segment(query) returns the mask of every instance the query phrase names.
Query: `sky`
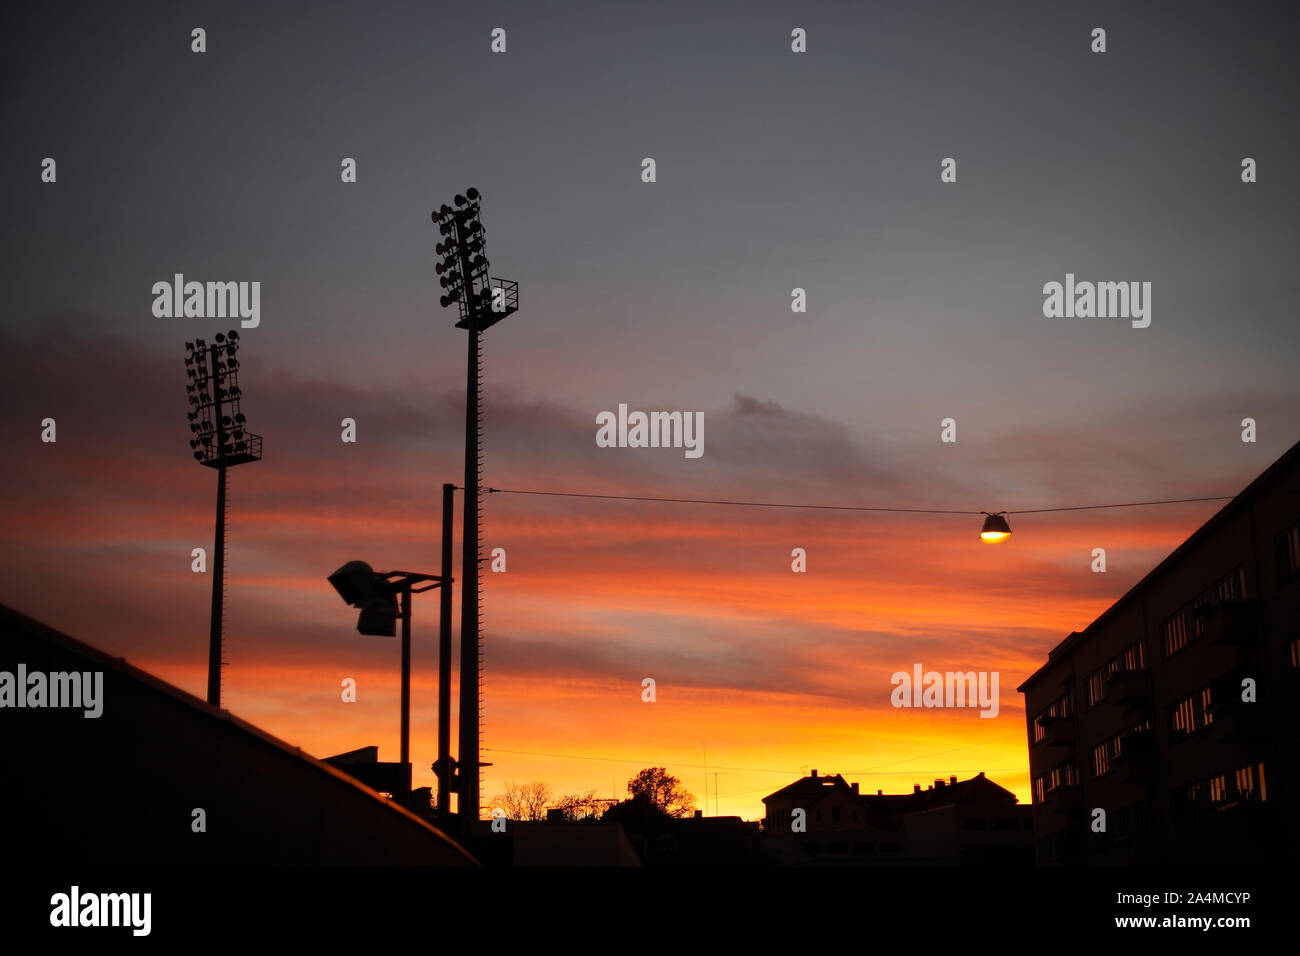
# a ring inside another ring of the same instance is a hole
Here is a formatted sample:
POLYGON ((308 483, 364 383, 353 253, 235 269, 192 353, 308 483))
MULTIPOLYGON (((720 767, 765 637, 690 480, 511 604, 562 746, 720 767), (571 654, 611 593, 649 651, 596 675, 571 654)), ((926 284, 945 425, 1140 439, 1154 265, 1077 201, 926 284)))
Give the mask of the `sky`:
MULTIPOLYGON (((192 547, 211 547, 215 474, 190 460, 181 364, 184 342, 230 328, 230 320, 154 316, 152 286, 162 279, 261 282, 260 325, 240 331, 244 407, 265 459, 230 471, 224 706, 317 757, 372 744, 397 759, 397 642, 361 635, 325 577, 345 561, 436 573, 441 483, 463 480, 465 337, 439 303, 431 209, 476 185, 494 274, 520 282, 520 311, 485 334, 484 483, 510 489, 975 511, 1012 511, 1235 493, 1297 440, 1297 244, 1294 10, 1275 3, 546 4, 14 4, 0 12, 0 251, 0 601, 203 696, 210 578, 190 571, 192 547), (704 451, 596 447, 596 415, 619 407, 704 413, 704 451), (1078 279, 1151 282, 1151 323, 1043 316, 1043 285, 1078 279), (1241 182, 1242 158, 1257 160, 1258 182, 1241 182), (1242 418, 1257 420, 1258 441, 1241 442, 1242 418), (342 418, 356 419, 357 442, 340 441, 342 418), (957 182, 940 182, 940 162, 956 159, 957 182), (791 52, 793 28, 807 30, 807 53, 791 52), (358 682, 356 703, 339 699, 345 676, 358 682), (42 419, 57 421, 57 442, 41 442, 42 419), (356 159, 356 183, 341 182, 342 159, 356 159), (1105 54, 1089 49, 1097 26, 1108 31, 1105 54), (193 28, 206 30, 207 52, 191 52, 193 28), (41 182, 43 158, 56 159, 57 181, 41 182), (939 441, 946 417, 956 419, 957 442, 939 441), (807 312, 792 312, 792 289, 806 290, 807 312), (490 52, 495 27, 506 30, 506 52, 490 52)), ((615 797, 642 766, 667 766, 710 811, 761 817, 761 798, 815 767, 890 793, 980 771, 1029 800, 1024 711, 1016 686, 1216 511, 1217 503, 1013 516, 1010 542, 981 545, 977 518, 490 495, 482 546, 507 550, 507 572, 484 575, 484 807, 511 781, 615 797), (1000 713, 892 708, 890 675, 923 668, 999 673, 1000 713), (792 549, 806 549, 807 573, 791 572, 792 549), (1090 570, 1096 547, 1107 549, 1107 572, 1090 570)), ((415 604, 413 745, 417 784, 431 784, 436 702, 436 598, 415 604)))

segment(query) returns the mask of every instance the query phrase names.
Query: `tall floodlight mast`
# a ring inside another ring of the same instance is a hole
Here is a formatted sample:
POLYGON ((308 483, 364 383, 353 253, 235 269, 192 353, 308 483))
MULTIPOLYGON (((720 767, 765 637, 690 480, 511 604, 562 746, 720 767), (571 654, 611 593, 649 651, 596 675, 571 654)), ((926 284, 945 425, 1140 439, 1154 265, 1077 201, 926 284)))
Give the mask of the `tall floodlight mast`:
POLYGON ((473 187, 454 197, 454 208, 445 204, 431 214, 442 236, 435 249, 441 259, 434 269, 445 292, 440 298, 441 307, 457 306, 460 318, 455 325, 468 331, 461 623, 458 786, 458 814, 467 828, 479 819, 481 767, 480 741, 481 727, 479 547, 481 528, 481 501, 480 486, 482 444, 479 429, 482 382, 479 334, 518 309, 518 283, 490 276, 480 212, 481 194, 473 187))
POLYGON ((187 396, 191 407, 188 416, 192 437, 189 443, 196 461, 218 472, 214 552, 212 556, 212 584, 207 699, 209 704, 220 708, 223 628, 226 503, 226 472, 229 467, 262 459, 262 438, 247 431, 240 403, 241 391, 238 382, 238 332, 232 330, 224 334, 218 332, 211 346, 201 339, 186 343, 187 396))

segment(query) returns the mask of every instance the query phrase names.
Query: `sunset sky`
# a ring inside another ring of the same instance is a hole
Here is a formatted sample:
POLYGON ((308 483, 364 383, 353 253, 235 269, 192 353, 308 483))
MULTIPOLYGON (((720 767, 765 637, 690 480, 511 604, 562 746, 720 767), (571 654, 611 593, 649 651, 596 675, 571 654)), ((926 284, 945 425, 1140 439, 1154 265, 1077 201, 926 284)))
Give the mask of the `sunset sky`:
MULTIPOLYGON (((990 12, 970 4, 474 4, 468 13, 418 3, 366 4, 137 4, 129 32, 115 10, 19 2, 0 11, 4 295, 0 305, 0 601, 201 696, 205 693, 210 577, 190 572, 191 548, 211 548, 215 474, 189 458, 182 344, 233 326, 231 321, 153 317, 151 287, 158 280, 261 281, 261 327, 241 332, 244 408, 266 458, 230 471, 225 706, 317 757, 378 743, 381 759, 397 759, 398 642, 363 636, 325 577, 345 561, 436 573, 441 483, 462 481, 465 335, 438 303, 431 210, 472 184, 481 190, 491 272, 521 283, 521 311, 485 334, 485 483, 499 488, 996 512, 1236 493, 1296 440, 1300 406, 1294 101, 1297 66, 1280 4, 1101 4, 1085 9, 1025 1, 990 12), (1044 318, 1042 286, 1065 278, 1152 282, 1152 322, 1044 318), (704 451, 597 448, 596 416, 619 406, 704 412, 704 451), (1089 52, 1092 27, 1108 29, 1108 53, 1089 52), (193 27, 207 29, 208 53, 189 52, 193 27), (808 53, 790 53, 793 27, 808 30, 808 53), (943 158, 957 158, 958 182, 939 183, 943 158), (357 159, 358 182, 340 183, 342 158, 357 159), (1258 160, 1259 182, 1239 181, 1245 156, 1258 160), (339 441, 343 417, 357 420, 357 444, 339 441), (340 701, 342 678, 358 679, 357 703, 340 701), (1258 443, 1239 440, 1244 416, 1258 421, 1258 443), (939 442, 943 418, 957 419, 957 443, 939 442), (57 183, 40 182, 42 158, 57 159, 57 183), (793 287, 807 289, 808 312, 790 312, 793 287), (507 53, 488 52, 496 26, 507 29, 507 53), (43 418, 57 419, 57 444, 40 442, 43 418), (641 182, 642 158, 656 158, 657 183, 641 182)), ((1218 504, 1013 516, 1009 543, 981 545, 978 517, 876 514, 497 495, 487 497, 483 549, 506 548, 508 572, 484 575, 484 811, 509 780, 618 797, 639 768, 664 765, 711 811, 761 817, 761 798, 814 767, 889 793, 981 771, 1029 801, 1024 712, 1017 685, 1217 510, 1218 504), (1000 711, 892 709, 890 674, 923 668, 1000 673, 1000 711), (791 573, 792 548, 807 549, 808 574, 791 573), (656 679, 657 702, 641 702, 642 678, 656 679), (1096 547, 1107 549, 1107 573, 1089 570, 1096 547)), ((437 599, 415 601, 413 746, 417 786, 434 782, 437 599)))

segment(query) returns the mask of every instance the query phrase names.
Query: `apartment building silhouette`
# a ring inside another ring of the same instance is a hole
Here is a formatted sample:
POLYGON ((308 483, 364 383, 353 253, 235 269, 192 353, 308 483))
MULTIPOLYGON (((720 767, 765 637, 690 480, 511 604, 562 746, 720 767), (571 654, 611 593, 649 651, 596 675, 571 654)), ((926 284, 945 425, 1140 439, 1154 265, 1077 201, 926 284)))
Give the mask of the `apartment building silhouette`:
POLYGON ((1295 445, 1082 632, 1071 633, 1019 689, 1025 696, 1037 862, 1041 865, 1248 864, 1292 857, 1298 845, 1294 807, 1300 785, 1298 686, 1300 682, 1300 446, 1295 445))
POLYGON ((1019 804, 1016 796, 981 773, 967 780, 937 778, 925 790, 917 783, 909 794, 860 793, 858 783, 846 781, 842 774, 819 775, 815 768, 810 774, 763 798, 765 808, 759 849, 764 863, 787 865, 825 865, 910 864, 997 866, 1030 866, 1033 860, 1030 808, 1019 804), (802 817, 796 829, 796 814, 802 817))

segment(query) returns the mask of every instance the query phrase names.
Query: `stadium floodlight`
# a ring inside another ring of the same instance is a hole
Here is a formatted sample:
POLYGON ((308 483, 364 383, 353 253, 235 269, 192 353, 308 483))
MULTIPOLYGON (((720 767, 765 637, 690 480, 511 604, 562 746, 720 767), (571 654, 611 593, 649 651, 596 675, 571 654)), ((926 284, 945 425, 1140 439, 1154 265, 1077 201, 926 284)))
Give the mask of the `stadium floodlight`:
MULTIPOLYGON (((459 811, 466 825, 478 820, 481 759, 479 720, 481 697, 478 665, 480 616, 479 593, 479 545, 481 506, 480 486, 481 450, 479 419, 482 388, 479 335, 518 310, 518 283, 491 276, 481 215, 481 192, 472 186, 453 198, 456 209, 444 203, 431 215, 444 239, 434 247, 443 260, 434 267, 441 288, 447 291, 438 300, 441 307, 456 306, 460 316, 455 325, 468 331, 468 344, 463 541, 463 576, 461 620, 459 811)), ((447 768, 444 761, 438 780, 443 781, 447 768)))
POLYGON ((262 438, 242 430, 236 436, 228 432, 234 422, 242 424, 245 420, 239 406, 241 393, 237 383, 239 364, 234 357, 239 333, 231 331, 214 335, 214 344, 208 345, 202 337, 186 343, 187 399, 190 406, 187 416, 191 433, 196 437, 189 442, 193 459, 218 472, 214 552, 212 556, 212 592, 209 635, 208 702, 217 707, 221 706, 222 628, 223 616, 226 507, 226 472, 229 467, 262 459, 262 438))

